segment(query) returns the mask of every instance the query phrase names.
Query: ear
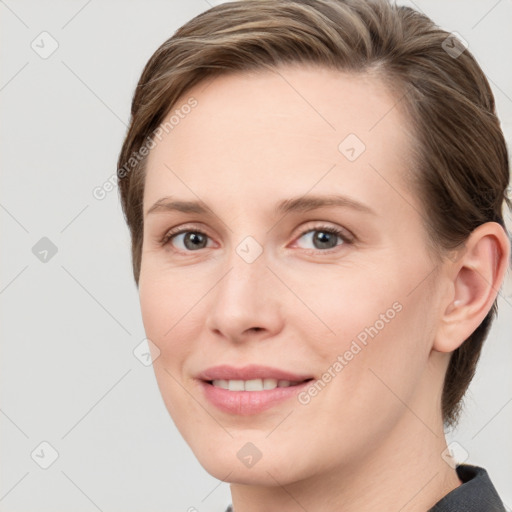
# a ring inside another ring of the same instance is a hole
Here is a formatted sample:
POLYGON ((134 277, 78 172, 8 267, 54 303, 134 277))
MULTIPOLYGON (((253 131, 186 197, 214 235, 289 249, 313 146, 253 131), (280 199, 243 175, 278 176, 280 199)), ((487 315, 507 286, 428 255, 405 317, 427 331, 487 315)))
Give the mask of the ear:
POLYGON ((510 255, 510 241, 503 227, 495 222, 489 222, 479 226, 471 234, 466 241, 461 255, 454 262, 447 262, 447 274, 451 282, 447 289, 444 306, 434 342, 433 349, 440 352, 451 352, 458 348, 479 326, 490 310, 500 289, 509 265, 510 255))

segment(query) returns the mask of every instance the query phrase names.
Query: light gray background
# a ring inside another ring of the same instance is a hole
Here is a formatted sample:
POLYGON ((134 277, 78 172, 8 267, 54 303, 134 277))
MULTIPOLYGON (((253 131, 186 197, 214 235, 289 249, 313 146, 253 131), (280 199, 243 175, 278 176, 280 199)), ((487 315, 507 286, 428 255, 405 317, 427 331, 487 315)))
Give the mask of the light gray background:
MULTIPOLYGON (((153 511, 222 511, 230 501, 229 486, 206 474, 179 435, 162 402, 151 367, 144 366, 131 352, 144 338, 137 293, 131 272, 129 238, 115 188, 102 202, 94 198, 91 191, 114 175, 118 153, 129 117, 130 99, 143 66, 156 48, 182 24, 211 5, 207 1, 56 1, 0 0, 1 31, 1 179, 0 215, 3 242, 0 280, 1 330, 2 334, 0 416, 1 440, 0 511, 153 511), (45 30, 58 42, 58 49, 45 60, 30 47, 33 40, 38 45, 45 30), (44 264, 31 250, 45 236, 59 251, 44 264), (50 461, 51 450, 39 444, 46 440, 60 455, 47 470, 36 464, 50 461)), ((512 506, 512 379, 511 375, 512 289, 509 277, 499 302, 500 314, 484 350, 479 370, 466 398, 467 407, 459 428, 448 436, 469 452, 469 462, 486 467, 507 505, 512 506)), ((418 1, 414 3, 444 28, 461 33, 491 81, 508 142, 512 135, 512 1, 418 1)))

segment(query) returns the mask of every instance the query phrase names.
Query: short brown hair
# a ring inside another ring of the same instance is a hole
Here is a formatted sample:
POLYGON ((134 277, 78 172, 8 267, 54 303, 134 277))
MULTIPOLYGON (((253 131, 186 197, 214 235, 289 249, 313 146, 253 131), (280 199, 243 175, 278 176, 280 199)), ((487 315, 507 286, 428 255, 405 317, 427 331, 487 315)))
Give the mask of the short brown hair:
MULTIPOLYGON (((509 168, 507 148, 496 112, 493 94, 484 74, 472 55, 449 33, 439 28, 427 17, 408 7, 393 5, 385 0, 247 0, 220 4, 197 16, 183 26, 157 49, 144 68, 133 98, 130 125, 118 159, 118 181, 124 214, 131 233, 133 273, 138 287, 143 237, 143 200, 146 157, 134 159, 184 92, 205 78, 229 73, 276 67, 286 64, 312 64, 353 73, 372 72, 390 86, 411 123, 416 164, 414 184, 424 209, 425 226, 430 244, 439 258, 446 257, 449 251, 461 246, 475 228, 488 221, 498 222, 506 230, 502 212, 503 201, 510 208, 511 202, 507 195, 509 168), (459 54, 448 51, 455 47, 459 54)), ((445 379, 442 397, 442 413, 446 426, 455 424, 460 414, 462 399, 474 375, 481 349, 497 310, 496 300, 490 311, 477 329, 452 355, 445 379)))

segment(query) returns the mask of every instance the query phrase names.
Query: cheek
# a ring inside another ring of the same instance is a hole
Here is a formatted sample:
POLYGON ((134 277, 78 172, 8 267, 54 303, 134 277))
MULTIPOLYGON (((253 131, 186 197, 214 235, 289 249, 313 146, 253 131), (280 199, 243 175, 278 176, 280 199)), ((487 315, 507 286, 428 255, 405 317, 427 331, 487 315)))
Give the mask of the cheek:
POLYGON ((144 325, 148 327, 158 339, 162 340, 167 336, 172 336, 175 326, 179 324, 181 319, 186 320, 186 314, 188 310, 192 310, 201 296, 201 279, 196 272, 191 271, 190 268, 172 268, 165 260, 165 255, 149 253, 143 256, 139 284, 139 297, 144 325))
POLYGON ((166 312, 170 313, 173 311, 172 300, 169 293, 166 293, 165 288, 158 283, 146 280, 141 271, 141 277, 139 283, 139 296, 142 319, 147 337, 161 349, 164 334, 171 325, 172 318, 170 314, 166 314, 166 312))
POLYGON ((182 286, 178 280, 165 278, 154 279, 142 270, 139 285, 139 296, 142 319, 146 335, 158 348, 161 353, 155 362, 170 368, 176 368, 183 358, 190 344, 190 335, 185 336, 183 330, 188 325, 195 312, 194 306, 197 302, 197 297, 190 287, 182 286))
POLYGON ((305 280, 293 289, 309 307, 310 311, 303 307, 288 310, 287 323, 302 330, 302 339, 308 350, 308 358, 321 381, 319 394, 330 395, 329 400, 345 404, 353 398, 352 405, 362 413, 365 407, 370 411, 378 403, 390 405, 390 401, 400 404, 393 392, 405 399, 412 392, 427 362, 429 352, 432 320, 426 316, 430 297, 424 288, 410 294, 412 279, 406 274, 418 275, 414 269, 400 269, 390 266, 377 272, 348 271, 347 269, 328 275, 317 272, 313 283, 305 280), (325 387, 331 390, 324 393, 325 387))
MULTIPOLYGON (((296 268, 283 275, 283 280, 292 284, 294 295, 283 289, 282 301, 287 305, 285 322, 293 329, 304 329, 304 343, 312 343, 311 348, 321 362, 327 357, 332 357, 351 349, 353 340, 365 348, 374 337, 382 338, 385 332, 389 330, 389 326, 398 320, 402 306, 399 299, 403 296, 399 283, 392 277, 386 278, 386 271, 382 269, 374 275, 370 271, 352 266, 336 268, 330 266, 318 267, 308 272, 298 272, 296 268)), ((355 346, 353 353, 359 351, 355 346)))

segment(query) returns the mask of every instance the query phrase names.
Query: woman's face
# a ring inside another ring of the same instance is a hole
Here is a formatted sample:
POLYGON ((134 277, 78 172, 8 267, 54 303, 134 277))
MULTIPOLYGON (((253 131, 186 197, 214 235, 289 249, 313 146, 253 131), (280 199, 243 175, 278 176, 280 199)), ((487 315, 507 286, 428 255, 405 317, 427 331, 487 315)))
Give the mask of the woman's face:
POLYGON ((139 287, 143 321, 147 337, 154 343, 154 368, 163 399, 178 429, 206 470, 218 478, 234 482, 284 484, 339 467, 355 467, 391 439, 434 427, 444 368, 431 350, 438 323, 440 296, 435 267, 428 254, 419 201, 406 184, 405 175, 411 171, 409 127, 396 106, 397 101, 377 79, 315 68, 283 67, 278 72, 240 73, 199 83, 185 94, 165 119, 175 116, 159 135, 148 159, 144 198, 144 236, 139 287), (164 245, 159 243, 170 230, 174 232, 164 245))

